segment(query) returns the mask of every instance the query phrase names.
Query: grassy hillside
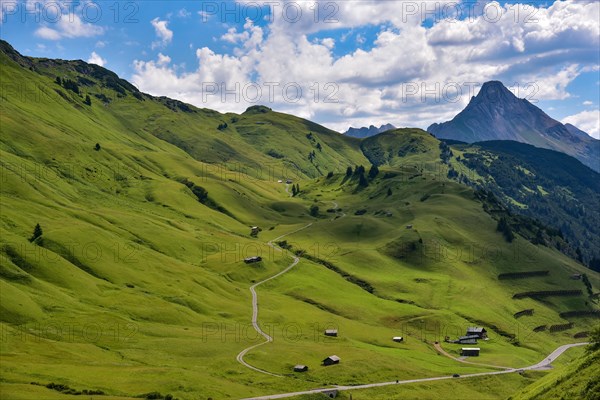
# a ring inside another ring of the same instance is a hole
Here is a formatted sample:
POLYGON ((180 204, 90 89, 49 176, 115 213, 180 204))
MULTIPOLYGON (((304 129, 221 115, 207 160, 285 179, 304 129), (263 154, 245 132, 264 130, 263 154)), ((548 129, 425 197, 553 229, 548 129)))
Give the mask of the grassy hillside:
POLYGON ((548 374, 510 398, 512 400, 534 400, 551 398, 593 400, 598 399, 600 391, 599 383, 600 381, 600 370, 596 367, 600 361, 600 351, 595 352, 583 355, 562 368, 548 374))
POLYGON ((600 272, 600 253, 596 244, 600 229, 600 211, 591 205, 600 203, 600 175, 573 158, 562 153, 512 141, 489 141, 471 145, 453 144, 454 157, 448 157, 448 164, 457 179, 493 193, 512 213, 531 217, 541 222, 542 226, 531 229, 536 241, 550 245, 596 270, 600 272))
POLYGON ((392 167, 401 167, 404 165, 413 166, 427 163, 438 162, 439 151, 433 151, 438 145, 439 141, 432 136, 419 129, 412 129, 399 129, 387 131, 375 136, 364 139, 361 144, 361 148, 366 156, 372 164, 380 166, 383 165, 388 165, 392 167))
MULTIPOLYGON (((555 250, 519 238, 506 243, 471 188, 430 173, 423 165, 439 166, 440 143, 422 130, 401 130, 364 141, 344 137, 308 121, 255 106, 242 115, 224 114, 142 94, 107 70, 80 62, 22 58, 3 42, 0 54, 2 97, 0 105, 1 220, 0 295, 1 398, 71 398, 59 385, 67 385, 72 392, 99 391, 119 399, 159 392, 183 399, 244 397, 327 386, 484 371, 491 368, 459 363, 436 353, 431 343, 463 334, 468 325, 486 326, 491 340, 482 343, 481 362, 518 367, 533 364, 559 344, 576 341, 598 321, 590 316, 561 317, 560 312, 598 310, 581 281, 568 279, 572 273, 587 273, 594 291, 600 287, 599 276, 555 250), (284 377, 265 376, 236 363, 236 354, 261 340, 250 325, 252 312, 250 286, 286 268, 292 260, 291 251, 301 254, 300 263, 287 273, 259 287, 260 324, 275 340, 247 354, 246 362, 284 377), (515 293, 545 290, 581 290, 581 295, 513 298, 515 293), (543 269, 549 274, 524 279, 498 280, 498 274, 543 269), (309 227, 285 238, 288 252, 274 252, 267 242, 311 223, 309 227), (281 180, 289 177, 300 186, 300 194, 291 198, 281 180), (320 361, 333 353, 343 358, 339 366, 321 367, 320 361), (347 166, 365 165, 365 173, 345 175, 347 166), (292 366, 301 363, 310 366, 308 373, 293 374, 292 366), (339 328, 338 338, 323 337, 326 327, 339 328), (244 264, 243 258, 258 255, 264 259, 257 264, 244 264), (533 314, 515 319, 515 312, 534 308, 533 314), (369 176, 369 159, 382 170, 369 176), (33 238, 35 224, 41 225, 42 235, 33 238), (405 336, 404 343, 394 343, 392 336, 405 336), (549 327, 573 322, 561 331, 549 327), (261 229, 257 236, 251 235, 251 225, 261 229)), ((467 391, 474 396, 484 395, 492 386, 502 386, 500 393, 513 393, 538 377, 497 377, 467 391)), ((413 386, 414 395, 439 396, 464 384, 449 382, 413 386)), ((457 356, 460 345, 444 344, 445 350, 457 356)))

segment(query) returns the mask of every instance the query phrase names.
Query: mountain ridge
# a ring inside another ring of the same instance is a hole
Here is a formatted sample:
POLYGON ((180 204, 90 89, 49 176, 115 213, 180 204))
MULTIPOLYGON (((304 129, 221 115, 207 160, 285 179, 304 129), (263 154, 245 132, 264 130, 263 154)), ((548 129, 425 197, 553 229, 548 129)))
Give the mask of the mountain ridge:
POLYGON ((393 125, 389 123, 388 124, 384 124, 379 127, 372 125, 368 127, 355 128, 351 127, 344 133, 345 136, 349 136, 359 138, 365 138, 373 136, 386 131, 395 129, 397 128, 393 125))
POLYGON ((427 130, 438 138, 458 140, 470 143, 492 140, 512 140, 558 151, 571 155, 596 171, 600 171, 600 141, 593 138, 588 135, 582 135, 582 131, 571 125, 571 128, 552 118, 539 108, 527 100, 518 98, 499 81, 489 81, 484 84, 477 96, 474 96, 466 107, 450 121, 430 125, 427 130))

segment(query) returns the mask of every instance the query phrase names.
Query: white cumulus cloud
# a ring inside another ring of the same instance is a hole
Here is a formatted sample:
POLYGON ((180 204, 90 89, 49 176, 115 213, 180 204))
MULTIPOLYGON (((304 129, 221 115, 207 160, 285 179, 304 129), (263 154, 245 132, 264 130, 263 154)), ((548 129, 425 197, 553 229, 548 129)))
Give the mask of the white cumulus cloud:
MULTIPOLYGON (((219 38, 234 45, 233 54, 221 47, 196 49, 198 65, 192 72, 186 72, 163 61, 136 61, 134 81, 140 88, 153 94, 172 96, 202 107, 211 107, 223 111, 239 111, 252 104, 242 95, 240 101, 222 101, 220 96, 206 96, 206 82, 215 82, 228 88, 255 83, 264 88, 261 102, 278 110, 313 119, 335 129, 344 130, 350 125, 358 126, 369 125, 374 121, 389 122, 397 126, 417 126, 425 128, 432 123, 449 119, 465 106, 473 93, 466 89, 467 84, 476 86, 495 78, 510 86, 518 85, 517 95, 531 99, 557 100, 569 98, 568 87, 580 74, 593 68, 600 42, 600 28, 597 17, 600 13, 600 2, 567 0, 554 2, 551 6, 500 5, 496 2, 486 2, 500 13, 498 20, 490 21, 490 15, 478 14, 463 20, 438 20, 428 27, 421 22, 428 17, 419 6, 427 3, 425 8, 458 2, 420 2, 380 1, 338 2, 334 20, 327 22, 315 17, 311 2, 297 2, 306 17, 292 24, 281 17, 282 6, 274 10, 272 21, 262 28, 248 19, 242 28, 231 28, 219 38), (335 43, 331 31, 337 29, 353 30, 360 27, 377 28, 375 42, 367 49, 356 48, 334 56, 335 43), (302 97, 293 103, 280 91, 286 84, 301 88, 302 97), (464 91, 454 102, 444 101, 444 89, 458 84, 464 91), (279 84, 272 99, 265 94, 265 83, 279 84), (406 96, 408 84, 417 84, 419 91, 410 97, 406 96), (438 94, 422 96, 427 89, 438 94), (410 8, 409 3, 417 6, 416 10, 410 8)), ((154 19, 155 29, 167 29, 166 21, 154 19)), ((593 134, 598 129, 584 124, 581 128, 593 134)), ((160 40, 169 42, 173 36, 169 34, 160 40)))
POLYGON ((600 139, 600 110, 595 110, 593 111, 584 111, 580 113, 567 117, 562 120, 563 123, 569 123, 573 125, 587 133, 591 136, 597 139, 600 139))
POLYGON ((158 56, 157 64, 162 66, 165 65, 169 64, 171 62, 171 58, 167 55, 163 55, 162 53, 159 53, 158 56))
POLYGON ((106 65, 107 61, 104 59, 94 51, 95 52, 92 52, 87 62, 92 64, 96 64, 103 67, 104 66, 106 65))
POLYGON ((104 34, 104 27, 94 25, 90 23, 83 22, 77 14, 71 13, 73 14, 62 14, 57 22, 53 24, 41 26, 35 31, 35 35, 43 39, 56 41, 65 38, 71 39, 74 38, 88 38, 104 34))
POLYGON ((168 29, 168 21, 164 20, 161 20, 157 17, 152 20, 151 23, 155 30, 156 35, 158 39, 158 41, 152 43, 152 48, 163 47, 167 45, 172 42, 173 36, 173 31, 168 29))

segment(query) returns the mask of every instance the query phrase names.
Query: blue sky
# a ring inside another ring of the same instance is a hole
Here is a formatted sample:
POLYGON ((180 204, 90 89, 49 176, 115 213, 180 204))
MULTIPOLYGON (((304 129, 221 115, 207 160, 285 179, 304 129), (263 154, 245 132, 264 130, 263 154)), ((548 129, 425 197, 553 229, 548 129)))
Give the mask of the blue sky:
POLYGON ((600 134, 598 103, 600 95, 599 56, 600 9, 597 1, 538 1, 534 2, 450 1, 275 1, 96 1, 69 2, 46 0, 0 0, 2 13, 1 36, 23 54, 38 57, 81 59, 103 65, 136 84, 143 91, 177 98, 199 106, 225 111, 243 111, 247 106, 258 103, 314 120, 341 131, 353 126, 388 123, 426 128, 429 124, 449 119, 464 107, 478 86, 490 79, 501 80, 519 96, 529 98, 554 118, 573 123, 596 137, 600 134), (461 94, 454 97, 455 88, 460 88, 461 94))

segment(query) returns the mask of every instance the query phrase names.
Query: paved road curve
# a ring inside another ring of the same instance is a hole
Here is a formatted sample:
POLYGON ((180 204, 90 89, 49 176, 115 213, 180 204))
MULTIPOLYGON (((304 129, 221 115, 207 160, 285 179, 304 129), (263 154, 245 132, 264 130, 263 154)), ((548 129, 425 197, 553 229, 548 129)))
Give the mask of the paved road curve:
POLYGON ((480 366, 501 369, 505 369, 509 370, 513 368, 507 367, 494 365, 471 362, 463 359, 457 358, 453 356, 444 350, 439 343, 435 342, 434 347, 439 353, 456 361, 462 363, 480 366))
POLYGON ((341 391, 365 389, 370 388, 386 386, 443 380, 452 379, 462 379, 466 378, 490 375, 497 375, 517 372, 523 370, 536 370, 549 368, 551 363, 563 353, 570 348, 589 344, 587 342, 583 343, 577 343, 564 345, 559 347, 543 360, 536 364, 525 368, 516 368, 490 372, 476 373, 463 375, 458 378, 454 378, 451 376, 446 376, 408 380, 376 383, 352 386, 339 386, 328 388, 322 388, 298 392, 277 394, 258 397, 247 398, 242 400, 268 400, 286 398, 300 395, 321 393, 330 391, 334 389, 341 391))
MULTIPOLYGON (((299 257, 293 255, 293 261, 287 268, 272 276, 251 286, 250 291, 252 295, 252 305, 253 309, 252 320, 252 324, 257 333, 264 337, 265 341, 246 348, 237 355, 236 359, 243 365, 255 371, 272 376, 282 377, 282 375, 275 374, 253 366, 249 364, 244 360, 244 356, 250 351, 260 346, 264 345, 273 341, 273 338, 261 329, 258 323, 258 297, 256 289, 259 285, 276 278, 284 274, 293 268, 300 261, 299 257)), ((274 242, 278 241, 284 237, 300 231, 309 227, 313 224, 311 222, 304 227, 280 236, 266 243, 276 251, 282 252, 282 249, 273 243, 274 242)))
MULTIPOLYGON (((500 371, 467 374, 457 378, 450 376, 446 376, 387 382, 383 382, 352 386, 338 386, 327 388, 314 389, 305 391, 277 394, 243 399, 244 400, 268 400, 286 398, 302 395, 328 392, 334 389, 341 391, 350 390, 355 390, 394 385, 424 382, 451 379, 458 379, 481 376, 492 375, 496 375, 517 372, 523 370, 532 370, 547 369, 551 367, 550 364, 563 353, 570 348, 578 346, 587 345, 588 342, 563 345, 559 347, 555 350, 543 360, 536 364, 528 367, 520 368, 513 368, 494 366, 489 367, 504 368, 500 371)), ((244 356, 250 351, 273 341, 273 338, 261 329, 258 323, 258 297, 256 288, 262 284, 278 277, 286 273, 299 263, 299 257, 293 255, 293 261, 287 268, 272 276, 251 286, 250 289, 252 296, 252 305, 253 309, 252 324, 257 333, 264 337, 265 341, 246 348, 237 355, 237 361, 248 368, 261 373, 278 377, 283 377, 283 375, 276 374, 253 366, 249 364, 244 360, 244 356)), ((284 237, 298 232, 311 226, 314 223, 310 223, 305 226, 296 230, 280 236, 266 243, 275 250, 280 252, 284 251, 279 247, 273 243, 278 241, 284 237)), ((338 209, 338 204, 332 201, 334 208, 338 209)), ((286 185, 286 192, 288 192, 288 185, 286 185)), ((342 213, 341 217, 345 217, 345 213, 342 213)))
POLYGON ((346 216, 346 215, 343 211, 339 212, 337 211, 339 207, 338 203, 334 201, 328 201, 334 206, 332 207, 335 211, 335 217, 332 218, 332 220, 334 220, 339 217, 340 218, 342 218, 346 216))

